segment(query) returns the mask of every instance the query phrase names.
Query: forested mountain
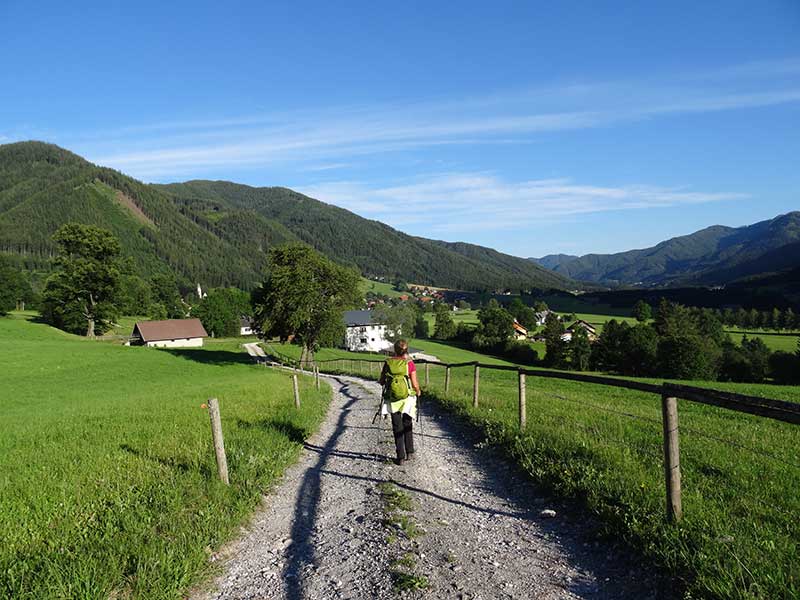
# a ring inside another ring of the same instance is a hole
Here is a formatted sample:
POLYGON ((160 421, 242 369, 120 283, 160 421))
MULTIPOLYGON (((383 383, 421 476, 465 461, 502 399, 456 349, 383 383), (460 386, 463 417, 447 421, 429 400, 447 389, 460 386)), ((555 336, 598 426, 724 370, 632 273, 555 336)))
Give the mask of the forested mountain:
POLYGON ((570 288, 570 281, 529 261, 470 244, 452 244, 406 235, 380 222, 364 219, 350 212, 280 187, 257 188, 226 182, 194 181, 181 184, 148 185, 108 168, 99 167, 57 146, 34 141, 0 146, 0 251, 20 260, 29 271, 48 271, 54 250, 50 237, 61 224, 71 221, 97 225, 111 230, 121 241, 124 255, 132 259, 135 270, 143 276, 172 273, 186 285, 253 287, 262 277, 269 247, 287 241, 303 241, 340 263, 356 266, 366 275, 466 289, 527 288, 570 288))
POLYGON ((182 184, 172 184, 158 187, 173 195, 176 201, 187 206, 197 206, 210 201, 219 215, 236 210, 254 211, 264 217, 278 222, 298 238, 338 261, 356 265, 368 276, 383 276, 462 289, 529 288, 563 288, 568 284, 567 280, 521 258, 503 254, 491 249, 464 243, 447 243, 407 235, 377 221, 365 219, 343 209, 313 199, 286 188, 274 187, 255 188, 223 181, 193 181, 182 184))
POLYGON ((673 238, 650 248, 606 255, 594 254, 571 258, 564 255, 551 255, 531 260, 569 278, 612 286, 621 285, 669 286, 684 285, 707 285, 726 284, 748 277, 777 273, 800 265, 800 212, 792 212, 773 219, 738 228, 712 226, 689 235, 673 238))

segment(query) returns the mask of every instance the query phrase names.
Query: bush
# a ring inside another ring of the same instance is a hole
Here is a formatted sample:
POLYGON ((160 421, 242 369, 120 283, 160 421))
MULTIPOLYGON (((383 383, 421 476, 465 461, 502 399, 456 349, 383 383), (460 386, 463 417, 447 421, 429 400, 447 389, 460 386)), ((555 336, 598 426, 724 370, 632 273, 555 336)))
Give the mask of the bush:
POLYGON ((770 374, 776 382, 784 384, 796 384, 800 383, 800 357, 796 354, 783 351, 777 351, 769 357, 768 365, 770 374))
POLYGON ((718 373, 721 352, 718 346, 696 335, 680 335, 662 338, 659 342, 657 353, 658 374, 666 378, 680 379, 716 380, 718 373))
POLYGON ((529 344, 519 341, 508 341, 505 346, 502 353, 504 357, 511 361, 519 364, 534 365, 538 363, 539 359, 538 352, 529 344))

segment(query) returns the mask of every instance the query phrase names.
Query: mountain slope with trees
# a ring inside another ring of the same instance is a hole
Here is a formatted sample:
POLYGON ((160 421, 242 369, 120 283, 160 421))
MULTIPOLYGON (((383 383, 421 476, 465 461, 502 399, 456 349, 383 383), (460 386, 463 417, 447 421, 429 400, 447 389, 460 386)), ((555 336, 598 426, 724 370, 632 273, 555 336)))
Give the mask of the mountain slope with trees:
POLYGON ((321 202, 289 189, 278 187, 252 187, 224 181, 200 181, 156 186, 173 195, 176 200, 188 206, 197 206, 205 202, 216 202, 216 210, 222 213, 236 209, 253 211, 284 226, 299 239, 337 261, 359 267, 366 276, 386 276, 395 279, 462 289, 531 288, 564 288, 570 286, 568 280, 526 260, 472 244, 443 242, 407 235, 377 221, 365 219, 344 209, 321 202))
POLYGON ((745 277, 768 274, 800 266, 800 254, 796 245, 800 242, 800 212, 793 212, 740 228, 712 226, 688 235, 670 239, 650 248, 611 254, 591 254, 578 257, 563 255, 551 255, 531 260, 569 278, 612 286, 621 285, 671 286, 680 285, 713 285, 730 283, 745 277))
POLYGON ((199 282, 205 287, 236 286, 249 290, 261 280, 270 248, 286 242, 304 242, 340 264, 356 267, 366 275, 467 290, 499 289, 572 288, 571 281, 529 261, 470 244, 452 244, 410 236, 387 226, 282 187, 255 188, 228 182, 193 181, 181 184, 148 185, 108 168, 99 167, 60 147, 39 142, 23 142, 0 146, 0 253, 11 255, 29 271, 41 274, 51 271, 56 248, 51 238, 58 227, 70 221, 106 228, 120 240, 123 257, 133 262, 133 270, 143 277, 171 275, 187 288, 199 282))

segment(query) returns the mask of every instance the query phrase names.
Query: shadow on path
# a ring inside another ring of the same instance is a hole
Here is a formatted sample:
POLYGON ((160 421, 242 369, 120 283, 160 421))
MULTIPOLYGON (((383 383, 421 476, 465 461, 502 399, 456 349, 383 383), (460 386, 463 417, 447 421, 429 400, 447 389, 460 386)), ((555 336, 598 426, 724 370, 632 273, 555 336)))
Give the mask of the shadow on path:
POLYGON ((304 568, 315 563, 316 553, 311 536, 316 520, 320 502, 321 491, 320 486, 322 474, 326 472, 325 467, 330 457, 335 456, 342 451, 334 450, 340 438, 346 429, 345 422, 350 415, 352 406, 361 398, 352 391, 352 383, 336 379, 343 386, 339 392, 348 399, 341 409, 333 432, 322 447, 312 446, 319 455, 317 461, 304 475, 298 494, 291 533, 292 542, 289 548, 289 559, 283 571, 283 578, 286 583, 288 600, 300 600, 304 598, 304 589, 302 573, 304 568))

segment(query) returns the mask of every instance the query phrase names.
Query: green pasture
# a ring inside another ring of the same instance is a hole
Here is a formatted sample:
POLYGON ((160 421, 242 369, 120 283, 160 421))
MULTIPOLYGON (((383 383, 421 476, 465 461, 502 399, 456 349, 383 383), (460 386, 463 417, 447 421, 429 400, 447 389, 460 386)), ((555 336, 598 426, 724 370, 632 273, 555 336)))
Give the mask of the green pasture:
MULTIPOLYGON (((426 394, 483 430, 489 441, 500 447, 542 485, 556 495, 577 500, 599 518, 602 528, 598 535, 624 539, 680 581, 688 597, 763 599, 800 597, 800 520, 800 497, 796 492, 800 487, 800 428, 789 424, 680 400, 679 410, 684 520, 676 525, 666 522, 660 398, 652 394, 611 387, 529 376, 527 380, 527 428, 521 433, 518 427, 518 385, 516 373, 481 370, 479 409, 472 408, 473 368, 453 368, 449 394, 444 393, 444 368, 432 366, 426 394)), ((688 384, 800 402, 800 387, 709 382, 680 382, 688 384)), ((447 362, 509 363, 446 344, 415 340, 411 343, 447 362)), ((332 366, 354 373, 367 374, 365 367, 356 361, 332 366)), ((341 351, 336 357, 349 357, 341 351)))
POLYGON ((391 283, 375 281, 362 277, 361 282, 362 293, 366 295, 369 291, 375 294, 381 294, 390 297, 399 297, 404 293, 396 291, 391 283))
POLYGON ((288 464, 296 460, 304 438, 321 423, 330 395, 328 387, 317 393, 310 378, 301 378, 302 407, 293 408, 291 379, 284 374, 252 365, 237 341, 214 343, 203 349, 170 351, 117 345, 81 339, 32 321, 30 315, 15 314, 0 320, 0 380, 4 410, 0 446, 0 597, 23 599, 58 598, 184 598, 185 590, 208 574, 209 555, 233 534, 288 464), (218 482, 207 411, 200 407, 210 396, 219 398, 231 480, 229 487, 218 482))

